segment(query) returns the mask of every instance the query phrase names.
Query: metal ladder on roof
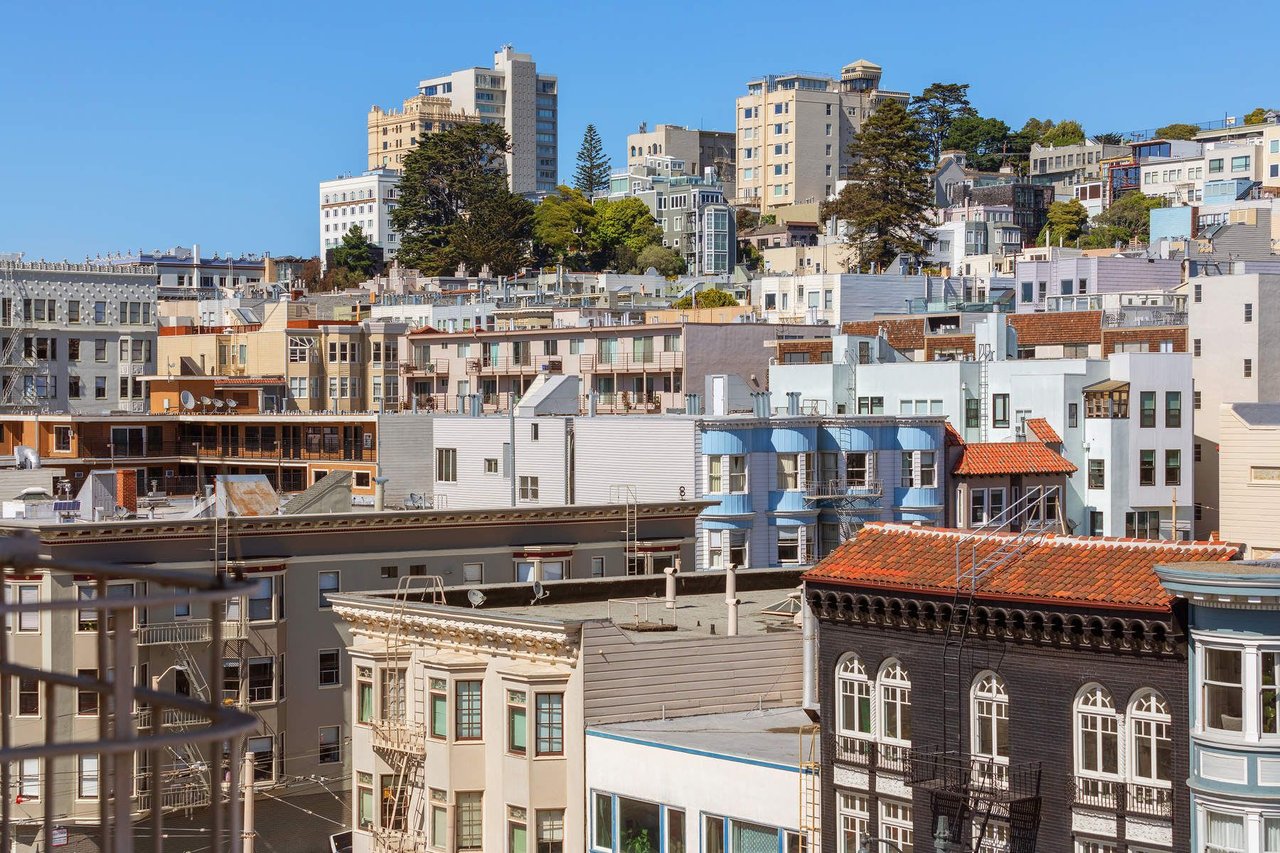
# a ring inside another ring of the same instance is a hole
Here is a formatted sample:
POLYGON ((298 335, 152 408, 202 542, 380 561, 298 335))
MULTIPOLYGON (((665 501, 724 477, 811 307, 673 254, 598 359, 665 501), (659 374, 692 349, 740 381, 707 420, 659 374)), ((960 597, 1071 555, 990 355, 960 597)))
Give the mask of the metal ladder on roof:
POLYGON ((801 726, 799 731, 800 741, 799 772, 800 798, 800 840, 802 853, 817 853, 822 849, 821 812, 821 775, 820 724, 801 726))
POLYGON ((623 530, 626 565, 626 575, 641 574, 643 570, 637 551, 638 525, 638 508, 635 486, 630 484, 618 484, 610 487, 610 503, 624 505, 624 526, 623 530))

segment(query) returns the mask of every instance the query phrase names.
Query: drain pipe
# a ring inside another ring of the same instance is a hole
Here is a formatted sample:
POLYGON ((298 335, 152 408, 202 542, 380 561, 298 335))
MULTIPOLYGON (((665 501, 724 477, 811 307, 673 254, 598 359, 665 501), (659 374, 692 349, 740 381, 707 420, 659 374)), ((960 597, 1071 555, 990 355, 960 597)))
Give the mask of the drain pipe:
POLYGON ((672 610, 676 609, 676 575, 680 569, 680 559, 676 558, 675 565, 663 569, 666 576, 665 585, 665 609, 672 610))
POLYGON ((736 568, 730 565, 726 571, 726 588, 727 622, 726 633, 729 637, 738 635, 738 609, 740 601, 736 596, 736 568))
POLYGON ((791 595, 799 599, 802 634, 803 687, 802 694, 802 708, 812 719, 816 719, 819 708, 816 693, 816 674, 817 639, 815 619, 811 609, 804 597, 803 586, 791 595))

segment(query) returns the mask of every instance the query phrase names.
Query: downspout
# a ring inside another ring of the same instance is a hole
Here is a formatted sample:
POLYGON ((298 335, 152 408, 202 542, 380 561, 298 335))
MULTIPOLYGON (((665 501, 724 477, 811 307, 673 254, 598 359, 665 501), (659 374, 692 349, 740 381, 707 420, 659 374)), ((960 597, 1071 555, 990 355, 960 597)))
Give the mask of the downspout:
POLYGON ((810 718, 816 720, 819 715, 819 706, 817 698, 817 639, 816 622, 811 608, 804 597, 804 589, 802 585, 799 591, 793 594, 799 598, 802 633, 803 688, 802 693, 802 708, 810 718))

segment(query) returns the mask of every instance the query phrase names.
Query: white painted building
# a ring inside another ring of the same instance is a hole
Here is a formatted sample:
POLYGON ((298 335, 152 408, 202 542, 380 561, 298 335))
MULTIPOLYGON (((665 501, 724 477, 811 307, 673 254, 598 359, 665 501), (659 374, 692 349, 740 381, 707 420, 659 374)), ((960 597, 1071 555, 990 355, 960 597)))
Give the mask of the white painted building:
POLYGON ((1184 536, 1191 528, 1193 497, 1191 406, 1191 355, 1183 353, 1116 353, 1107 358, 1016 359, 1015 336, 1009 334, 1002 314, 975 325, 977 359, 923 362, 885 361, 878 352, 889 349, 886 340, 835 336, 832 364, 779 364, 770 368, 769 385, 773 393, 800 392, 803 405, 827 406, 829 411, 865 414, 945 414, 966 441, 1013 441, 1025 438, 1024 421, 1044 417, 1063 440, 1063 455, 1078 468, 1068 481, 1067 516, 1078 534, 1172 538, 1174 527, 1184 536))
POLYGON ((1181 157, 1157 158, 1144 161, 1141 165, 1141 190, 1145 195, 1164 198, 1169 205, 1192 204, 1204 201, 1205 182, 1229 180, 1261 181, 1264 174, 1264 151, 1261 140, 1245 143, 1207 143, 1203 152, 1181 157))
POLYGON ((802 834, 800 728, 810 725, 810 720, 798 707, 766 710, 596 725, 586 729, 586 785, 589 802, 588 850, 594 853, 623 853, 633 850, 673 853, 698 850, 751 851, 799 851, 802 834))
POLYGON ((389 169, 375 169, 356 176, 348 176, 321 182, 319 186, 319 255, 324 259, 328 251, 340 245, 344 234, 353 226, 359 226, 371 243, 382 248, 388 261, 398 251, 400 241, 391 224, 390 213, 396 205, 399 176, 389 169))
POLYGON ((402 299, 397 301, 383 302, 371 306, 370 317, 375 320, 405 323, 413 330, 429 327, 440 331, 453 333, 481 329, 493 330, 496 324, 494 314, 498 304, 491 301, 461 302, 402 299))
MULTIPOLYGON (((752 300, 768 323, 829 324, 838 327, 843 323, 868 319, 881 315, 900 315, 908 312, 913 304, 960 300, 964 298, 961 281, 934 276, 914 275, 826 274, 764 276, 752 283, 752 300)), ((978 294, 969 294, 976 302, 978 294)))

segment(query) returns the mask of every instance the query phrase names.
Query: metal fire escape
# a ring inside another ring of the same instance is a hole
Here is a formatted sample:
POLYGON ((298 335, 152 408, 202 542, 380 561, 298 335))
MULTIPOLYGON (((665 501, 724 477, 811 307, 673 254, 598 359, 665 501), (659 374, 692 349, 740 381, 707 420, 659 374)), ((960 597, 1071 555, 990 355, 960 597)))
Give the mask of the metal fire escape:
POLYGON ((1004 511, 955 543, 955 590, 946 621, 943 646, 943 746, 936 750, 919 750, 912 756, 911 785, 929 790, 936 837, 945 853, 968 851, 975 853, 1035 853, 1040 807, 1040 762, 1011 765, 971 754, 963 722, 968 712, 968 693, 975 668, 967 648, 976 596, 984 581, 1033 547, 1063 522, 1061 486, 1030 488, 1004 511))
POLYGON ((0 262, 4 272, 3 285, 0 289, 0 367, 0 410, 38 404, 39 399, 27 389, 27 381, 48 370, 48 361, 40 362, 25 350, 26 333, 32 330, 33 318, 26 313, 30 302, 25 284, 14 274, 15 264, 11 262, 0 262))
POLYGON ((375 753, 391 770, 392 782, 380 792, 381 821, 372 829, 375 853, 425 853, 425 839, 426 791, 423 778, 427 721, 424 697, 426 684, 411 684, 410 666, 414 649, 403 628, 407 602, 418 601, 440 605, 445 603, 443 579, 439 576, 407 576, 400 579, 393 601, 391 624, 386 635, 381 678, 382 693, 380 711, 371 721, 371 744, 375 753))

